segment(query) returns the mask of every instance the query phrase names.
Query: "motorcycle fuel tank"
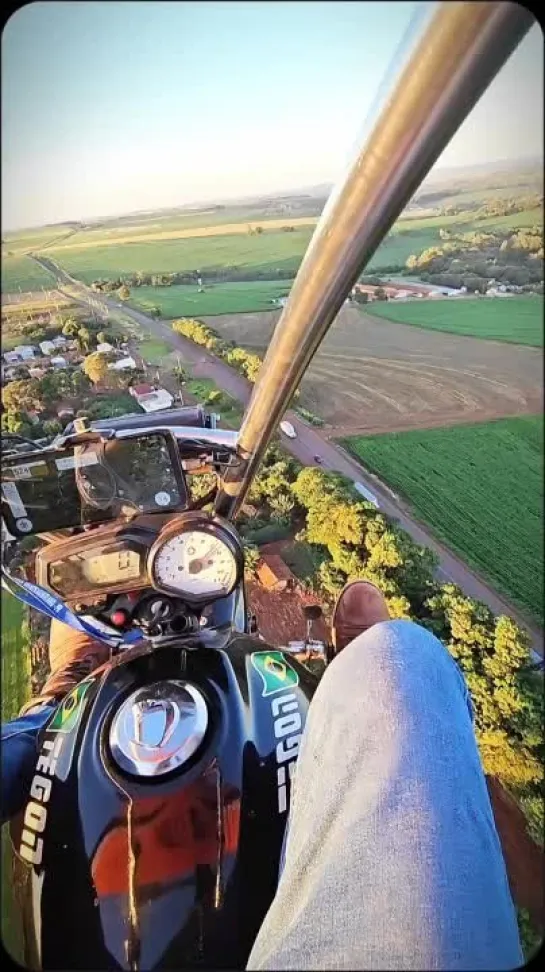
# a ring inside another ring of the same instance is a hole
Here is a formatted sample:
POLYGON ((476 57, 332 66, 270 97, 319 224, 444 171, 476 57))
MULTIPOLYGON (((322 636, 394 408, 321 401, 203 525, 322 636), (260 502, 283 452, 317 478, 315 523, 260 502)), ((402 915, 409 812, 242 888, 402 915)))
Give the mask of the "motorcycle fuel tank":
POLYGON ((318 680, 296 661, 244 634, 218 635, 193 651, 178 643, 126 658, 95 673, 67 696, 42 733, 36 767, 26 808, 11 828, 19 867, 27 872, 24 910, 26 962, 32 968, 71 969, 179 969, 185 967, 242 968, 276 889, 283 838, 290 802, 290 787, 308 707, 318 680))

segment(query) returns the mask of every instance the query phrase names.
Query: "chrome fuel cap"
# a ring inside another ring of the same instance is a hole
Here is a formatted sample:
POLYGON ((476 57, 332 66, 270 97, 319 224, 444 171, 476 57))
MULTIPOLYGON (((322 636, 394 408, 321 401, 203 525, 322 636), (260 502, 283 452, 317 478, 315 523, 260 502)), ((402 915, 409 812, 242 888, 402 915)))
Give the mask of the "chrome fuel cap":
POLYGON ((204 696, 195 686, 179 680, 163 680, 144 687, 132 693, 123 703, 113 718, 110 731, 110 746, 113 759, 121 769, 134 775, 148 777, 158 777, 180 767, 194 754, 204 737, 208 724, 208 710, 204 696))

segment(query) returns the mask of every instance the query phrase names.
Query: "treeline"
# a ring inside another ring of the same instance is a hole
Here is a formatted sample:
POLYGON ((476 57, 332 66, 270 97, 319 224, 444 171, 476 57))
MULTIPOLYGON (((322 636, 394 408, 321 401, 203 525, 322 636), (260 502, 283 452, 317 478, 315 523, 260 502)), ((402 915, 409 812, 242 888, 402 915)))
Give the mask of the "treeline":
POLYGON ((145 273, 139 271, 112 279, 98 279, 92 282, 91 287, 95 292, 111 293, 119 290, 123 287, 136 288, 141 286, 168 287, 175 285, 203 285, 224 282, 246 282, 264 280, 290 280, 295 276, 302 258, 296 257, 283 260, 280 267, 263 266, 257 267, 242 267, 234 266, 212 267, 201 272, 197 270, 193 271, 162 273, 145 273))
POLYGON ((491 282, 519 287, 525 291, 543 292, 543 236, 538 226, 506 234, 474 231, 463 233, 454 233, 444 229, 440 230, 441 245, 428 248, 417 255, 410 255, 406 262, 407 270, 418 273, 422 280, 438 285, 458 288, 464 286, 470 291, 486 292, 491 282))
POLYGON ((263 360, 257 355, 237 346, 235 342, 222 340, 212 328, 194 319, 182 318, 172 323, 172 329, 192 341, 196 344, 202 346, 224 360, 252 382, 255 382, 263 360))
MULTIPOLYGON (((537 193, 515 198, 489 198, 483 202, 470 200, 455 204, 449 204, 439 208, 439 214, 449 216, 471 212, 473 220, 478 220, 511 215, 543 206, 543 196, 537 193)), ((425 197, 419 197, 419 202, 423 204, 424 198, 430 203, 432 196, 425 197)), ((447 195, 447 193, 434 193, 434 197, 447 195)), ((460 190, 453 190, 448 195, 456 195, 460 190)))
POLYGON ((332 602, 347 581, 359 578, 374 582, 384 594, 392 617, 416 620, 440 638, 464 672, 474 703, 477 736, 485 772, 496 777, 513 792, 525 811, 533 836, 543 843, 543 763, 545 756, 543 733, 543 679, 532 667, 528 637, 510 617, 495 617, 485 605, 465 595, 455 584, 441 583, 434 576, 438 561, 434 553, 416 544, 406 532, 357 495, 351 483, 341 475, 301 466, 272 446, 247 496, 250 502, 258 502, 274 521, 306 522, 296 539, 308 542, 320 562, 315 581, 316 592, 332 602))

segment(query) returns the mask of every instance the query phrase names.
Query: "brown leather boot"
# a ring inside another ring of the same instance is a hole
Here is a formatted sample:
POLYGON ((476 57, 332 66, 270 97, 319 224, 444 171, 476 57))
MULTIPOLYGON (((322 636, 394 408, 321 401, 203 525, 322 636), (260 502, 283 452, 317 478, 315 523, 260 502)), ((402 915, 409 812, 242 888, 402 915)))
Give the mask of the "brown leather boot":
POLYGON ((334 649, 334 654, 338 654, 346 645, 360 634, 375 624, 380 622, 389 620, 390 616, 384 596, 374 584, 366 581, 354 581, 345 585, 337 600, 332 621, 332 638, 334 649))
POLYGON ((76 631, 58 620, 51 620, 49 651, 50 673, 39 696, 32 699, 23 706, 20 716, 37 706, 59 702, 67 693, 92 672, 110 659, 111 649, 103 643, 81 632, 76 631))

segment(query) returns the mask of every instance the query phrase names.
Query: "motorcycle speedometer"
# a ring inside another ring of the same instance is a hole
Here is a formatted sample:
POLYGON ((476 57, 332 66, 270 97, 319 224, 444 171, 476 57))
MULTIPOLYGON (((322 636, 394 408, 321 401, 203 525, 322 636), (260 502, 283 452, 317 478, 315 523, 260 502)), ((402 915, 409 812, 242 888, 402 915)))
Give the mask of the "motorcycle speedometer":
POLYGON ((190 515, 170 524, 158 537, 149 553, 148 568, 151 582, 155 589, 168 594, 177 596, 191 603, 205 603, 229 595, 238 583, 242 568, 242 555, 236 535, 226 524, 199 515, 195 516, 190 515))

